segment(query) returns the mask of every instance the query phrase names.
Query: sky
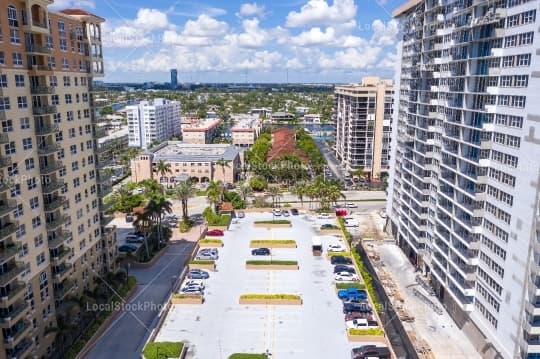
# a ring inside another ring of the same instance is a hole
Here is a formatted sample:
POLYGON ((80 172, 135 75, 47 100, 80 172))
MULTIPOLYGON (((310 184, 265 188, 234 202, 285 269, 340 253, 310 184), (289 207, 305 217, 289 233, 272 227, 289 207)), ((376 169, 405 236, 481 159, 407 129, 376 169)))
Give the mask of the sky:
POLYGON ((359 82, 363 76, 371 75, 393 77, 396 55, 398 22, 391 17, 391 12, 405 0, 282 0, 249 2, 234 0, 185 1, 181 0, 56 0, 51 9, 81 8, 107 19, 102 28, 104 47, 106 82, 170 82, 170 68, 178 68, 179 82, 237 82, 344 83, 359 82))

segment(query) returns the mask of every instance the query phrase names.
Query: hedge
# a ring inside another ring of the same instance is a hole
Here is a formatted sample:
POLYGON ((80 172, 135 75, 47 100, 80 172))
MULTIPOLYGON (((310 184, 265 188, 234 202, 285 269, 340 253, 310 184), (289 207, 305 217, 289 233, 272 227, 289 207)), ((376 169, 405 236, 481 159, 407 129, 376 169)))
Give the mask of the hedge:
POLYGON ((157 359, 166 357, 169 358, 177 358, 179 357, 184 345, 182 342, 149 342, 143 350, 144 357, 147 359, 157 359))
POLYGON ((235 353, 230 356, 229 359, 267 359, 267 358, 266 354, 255 354, 239 353, 235 353))
POLYGON ((349 329, 349 333, 350 335, 354 335, 377 336, 384 336, 384 332, 383 329, 378 327, 379 328, 373 328, 353 329, 349 329))
POLYGON ((298 262, 293 260, 248 260, 247 262, 246 260, 246 265, 298 265, 298 262))
POLYGON ((343 283, 336 283, 336 289, 346 289, 350 288, 365 289, 365 285, 361 283, 345 283, 341 282, 343 283))
POLYGON ((337 226, 334 225, 330 226, 321 226, 320 229, 323 230, 332 230, 339 229, 339 227, 337 226))
POLYGON ((275 244, 296 244, 296 241, 294 240, 253 240, 249 242, 252 245, 256 245, 275 244))
POLYGON ((291 224, 291 221, 289 220, 264 220, 262 221, 256 221, 253 223, 258 224, 291 224))
POLYGON ((374 307, 378 312, 382 312, 383 308, 382 304, 380 303, 373 285, 373 279, 365 268, 362 260, 356 248, 351 247, 351 235, 346 229, 344 225, 344 221, 342 218, 338 218, 338 222, 340 225, 343 232, 344 236, 352 249, 352 254, 355 261, 359 270, 365 286, 365 288, 369 294, 371 300, 374 307))
POLYGON ((189 264, 209 265, 211 265, 215 264, 215 261, 213 260, 193 260, 189 261, 189 264))
POLYGON ((327 255, 330 256, 339 256, 350 257, 351 255, 351 253, 349 252, 327 252, 327 255))
POLYGON ((174 299, 194 298, 197 298, 202 297, 202 294, 194 293, 176 293, 171 297, 174 299))
POLYGON ((297 300, 301 299, 301 295, 289 294, 242 294, 239 299, 254 299, 271 300, 276 299, 293 300, 297 300))
POLYGON ((222 215, 218 216, 214 217, 216 218, 211 218, 207 219, 207 224, 210 226, 227 226, 230 224, 231 220, 231 216, 229 215, 222 215))
POLYGON ((223 243, 222 240, 218 239, 207 238, 200 240, 199 243, 208 244, 221 244, 223 243))

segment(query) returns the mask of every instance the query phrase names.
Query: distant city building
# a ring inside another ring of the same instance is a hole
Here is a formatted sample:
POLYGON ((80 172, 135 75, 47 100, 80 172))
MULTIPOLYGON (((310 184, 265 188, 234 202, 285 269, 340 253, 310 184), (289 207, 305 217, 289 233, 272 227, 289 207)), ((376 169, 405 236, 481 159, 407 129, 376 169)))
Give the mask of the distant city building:
POLYGON ((389 170, 391 130, 393 107, 393 89, 392 80, 384 80, 377 77, 365 77, 360 84, 354 84, 335 87, 336 107, 336 134, 335 149, 337 158, 347 170, 351 171, 361 169, 365 171, 374 179, 379 179, 382 173, 389 170))
POLYGON ((319 124, 321 123, 321 119, 319 114, 307 114, 303 116, 302 121, 303 122, 306 124, 319 124))
POLYGON ((178 87, 178 73, 177 69, 171 69, 170 73, 171 79, 171 83, 170 81, 171 87, 171 89, 177 89, 178 87))
POLYGON ((181 107, 179 101, 171 101, 163 99, 155 99, 151 101, 142 101, 138 104, 134 105, 130 105, 126 107, 126 113, 128 122, 129 136, 129 146, 133 147, 148 148, 151 143, 155 141, 162 141, 181 135, 181 107))
POLYGON ((169 187, 188 178, 195 182, 206 183, 210 181, 221 181, 225 183, 233 183, 239 179, 241 166, 240 153, 235 146, 227 144, 191 144, 169 141, 161 144, 152 149, 145 152, 131 161, 132 179, 137 182, 147 179, 155 179, 169 187), (171 165, 171 172, 163 175, 157 172, 157 164, 161 161, 171 165), (219 164, 223 161, 226 162, 223 166, 219 164))
POLYGON ((253 115, 261 117, 269 118, 271 116, 272 112, 272 110, 268 108, 253 108, 250 110, 250 114, 253 115))
POLYGON ((296 113, 298 116, 302 116, 309 113, 310 109, 309 107, 308 107, 299 106, 295 108, 296 112, 296 113))
POLYGON ((182 140, 184 143, 199 144, 211 144, 216 136, 218 127, 222 122, 222 120, 218 118, 208 118, 202 119, 194 118, 188 123, 183 123, 181 131, 182 131, 182 140))
POLYGON ((276 113, 272 113, 272 121, 275 122, 287 122, 292 121, 296 118, 295 117, 294 115, 290 113, 280 112, 274 112, 276 113))
POLYGON ((231 129, 231 133, 232 141, 233 145, 241 147, 251 147, 260 134, 262 127, 262 120, 258 116, 246 115, 233 115, 233 119, 235 120, 235 125, 231 129))
MULTIPOLYGON (((102 168, 110 167, 115 165, 117 160, 120 158, 121 154, 125 152, 128 148, 129 144, 129 131, 127 127, 125 127, 119 130, 108 131, 107 136, 99 138, 98 143, 97 154, 102 164, 102 168)), ((105 129, 111 125, 107 124, 104 127, 105 129)))

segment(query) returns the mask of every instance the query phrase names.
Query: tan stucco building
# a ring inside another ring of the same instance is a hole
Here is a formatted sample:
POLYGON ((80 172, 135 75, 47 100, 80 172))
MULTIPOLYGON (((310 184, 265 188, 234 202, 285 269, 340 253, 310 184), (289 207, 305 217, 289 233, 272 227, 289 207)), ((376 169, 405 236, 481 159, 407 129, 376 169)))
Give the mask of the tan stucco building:
POLYGON ((262 127, 262 120, 256 117, 249 115, 244 116, 238 116, 234 118, 236 121, 235 125, 231 129, 231 136, 232 144, 236 146, 243 147, 251 147, 260 134, 262 127))
POLYGON ((241 170, 241 163, 239 151, 233 145, 223 144, 201 145, 169 141, 143 153, 131 161, 132 179, 135 183, 147 179, 154 179, 171 188, 176 182, 188 179, 202 183, 213 181, 221 181, 225 183, 233 183, 238 180, 241 170), (158 173, 157 165, 161 160, 171 165, 171 172, 164 174, 158 173), (222 167, 221 162, 227 162, 222 167))
POLYGON ((218 118, 210 118, 206 119, 193 119, 188 123, 182 123, 182 140, 184 143, 199 144, 211 144, 215 136, 219 125, 221 124, 222 120, 218 118))
POLYGON ((335 150, 337 158, 348 171, 361 169, 368 173, 372 179, 380 179, 382 173, 387 173, 389 168, 391 135, 393 107, 393 85, 392 80, 386 80, 375 77, 364 77, 361 83, 335 87, 336 107, 336 133, 335 150))

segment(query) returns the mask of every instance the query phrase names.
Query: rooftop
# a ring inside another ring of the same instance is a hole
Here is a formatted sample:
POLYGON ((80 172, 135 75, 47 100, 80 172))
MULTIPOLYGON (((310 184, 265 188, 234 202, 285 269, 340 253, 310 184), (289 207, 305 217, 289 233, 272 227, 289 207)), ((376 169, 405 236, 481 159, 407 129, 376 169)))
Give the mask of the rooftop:
POLYGON ((210 162, 222 159, 229 161, 233 161, 239 154, 239 151, 234 146, 227 144, 191 144, 175 141, 168 141, 170 142, 165 142, 154 148, 145 152, 145 154, 154 154, 154 162, 161 160, 168 162, 210 162))
POLYGON ((182 129, 183 132, 193 132, 206 131, 215 128, 223 121, 219 118, 205 118, 203 119, 191 120, 188 124, 184 123, 183 122, 182 129))
POLYGON ((117 139, 121 137, 128 136, 129 136, 129 131, 127 127, 117 131, 111 132, 106 136, 101 138, 99 138, 98 143, 101 144, 108 142, 108 141, 117 139))
POLYGON ((291 154, 297 155, 301 160, 307 161, 307 157, 305 153, 296 148, 296 134, 293 129, 285 128, 280 128, 272 131, 272 146, 269 152, 267 160, 269 162, 280 157, 284 155, 291 154))
POLYGON ((336 90, 346 91, 349 90, 365 89, 374 88, 378 85, 382 84, 389 88, 393 88, 393 81, 390 79, 382 79, 378 77, 363 77, 360 83, 354 83, 346 85, 336 86, 336 90))
POLYGON ((105 19, 96 15, 81 9, 66 9, 59 11, 59 13, 71 16, 88 16, 92 17, 105 21, 105 19))
POLYGON ((235 132, 250 132, 255 131, 258 126, 259 128, 261 124, 261 120, 256 116, 243 116, 237 118, 237 121, 230 131, 235 132))

